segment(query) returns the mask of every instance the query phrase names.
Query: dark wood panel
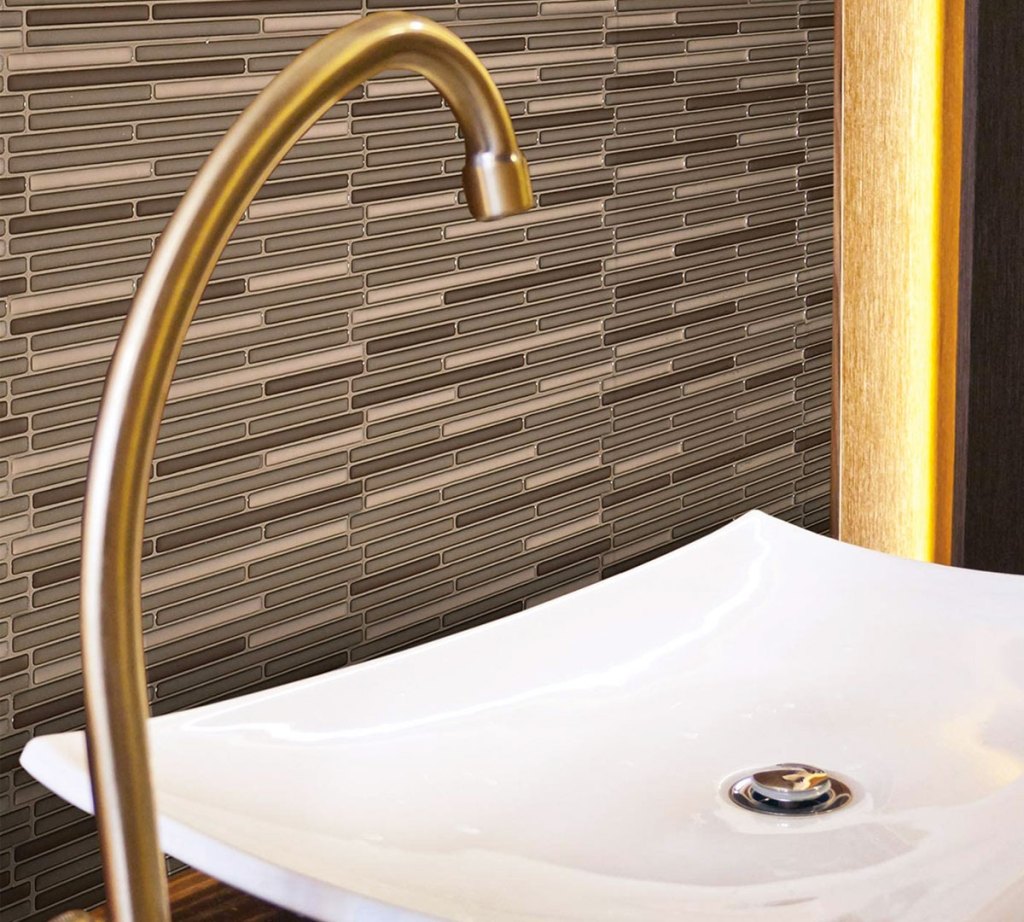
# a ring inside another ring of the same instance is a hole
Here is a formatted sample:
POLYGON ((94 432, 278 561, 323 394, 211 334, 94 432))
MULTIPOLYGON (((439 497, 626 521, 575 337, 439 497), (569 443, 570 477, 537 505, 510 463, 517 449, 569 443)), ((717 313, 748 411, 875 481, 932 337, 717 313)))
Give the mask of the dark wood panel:
POLYGON ((1024 574, 1024 268, 1024 3, 966 0, 965 37, 963 187, 961 211, 961 267, 959 301, 958 421, 955 511, 954 562, 968 567, 1024 574))
MULTIPOLYGON (((169 883, 172 917, 176 922, 302 922, 306 917, 300 916, 253 897, 194 870, 187 870, 170 877, 169 883)), ((105 906, 90 912, 90 917, 97 922, 109 922, 110 916, 105 906)))

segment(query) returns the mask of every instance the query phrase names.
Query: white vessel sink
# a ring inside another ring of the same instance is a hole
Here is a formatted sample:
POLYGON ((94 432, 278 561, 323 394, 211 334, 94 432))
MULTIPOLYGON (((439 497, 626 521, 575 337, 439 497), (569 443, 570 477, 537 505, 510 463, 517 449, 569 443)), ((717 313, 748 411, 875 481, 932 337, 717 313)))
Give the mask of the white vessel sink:
MULTIPOLYGON (((1024 917, 1024 578, 920 564, 837 543, 753 512, 708 537, 614 578, 500 621, 375 661, 241 698, 151 720, 150 734, 163 846, 173 855, 240 888, 319 919, 610 922, 661 920, 817 922, 1017 922, 1024 917), (854 794, 848 806, 820 815, 760 815, 728 800, 730 784, 753 769, 804 760, 845 780, 854 794)), ((91 807, 83 735, 69 733, 32 740, 22 763, 41 782, 85 810, 91 807)))

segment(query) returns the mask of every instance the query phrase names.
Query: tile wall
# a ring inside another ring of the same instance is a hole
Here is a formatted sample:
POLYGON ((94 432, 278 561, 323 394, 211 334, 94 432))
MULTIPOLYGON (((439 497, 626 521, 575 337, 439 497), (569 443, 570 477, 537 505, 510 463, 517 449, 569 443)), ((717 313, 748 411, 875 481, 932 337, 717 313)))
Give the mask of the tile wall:
POLYGON ((501 87, 532 168, 540 209, 490 226, 471 223, 460 198, 461 145, 451 115, 422 79, 379 78, 337 105, 277 169, 228 247, 185 344, 155 462, 144 563, 145 625, 154 712, 162 713, 332 669, 518 611, 663 553, 755 506, 821 531, 828 520, 831 263, 831 0, 201 0, 7 0, 0 15, 5 52, 2 283, 5 293, 0 436, 3 608, 0 630, 0 721, 4 737, 0 919, 15 922, 102 899, 93 823, 41 789, 16 764, 29 736, 83 726, 76 616, 79 515, 87 450, 108 357, 153 242, 202 159, 254 93, 316 36, 373 9, 411 7, 451 26, 483 57, 501 87))

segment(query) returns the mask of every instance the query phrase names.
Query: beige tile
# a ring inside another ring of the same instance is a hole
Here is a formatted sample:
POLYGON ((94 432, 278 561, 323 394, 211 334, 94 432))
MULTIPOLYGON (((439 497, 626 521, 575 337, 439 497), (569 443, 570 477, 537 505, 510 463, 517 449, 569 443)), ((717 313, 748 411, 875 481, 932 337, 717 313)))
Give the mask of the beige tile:
POLYGON ((190 324, 186 339, 186 344, 223 336, 231 333, 235 333, 262 327, 261 320, 258 314, 253 313, 203 321, 195 321, 190 324))
POLYGON ((521 68, 503 69, 491 74, 495 82, 499 87, 521 85, 534 85, 541 79, 539 67, 522 67, 521 68))
POLYGON ((536 349, 556 343, 577 340, 592 334, 599 334, 602 330, 602 321, 596 320, 588 323, 546 333, 537 333, 533 335, 520 337, 509 343, 504 343, 449 356, 445 360, 445 368, 459 368, 511 354, 536 349))
POLYGON ((457 192, 443 192, 441 193, 409 196, 397 201, 373 203, 367 205, 367 219, 376 219, 396 215, 404 215, 416 212, 439 210, 457 205, 457 192))
MULTIPOLYGON (((0 537, 6 538, 10 536, 17 535, 27 531, 30 528, 31 522, 29 515, 10 515, 0 520, 0 537)), ((0 549, 0 559, 4 556, 5 552, 0 549)))
POLYGON ((279 449, 268 451, 265 457, 266 466, 270 468, 280 465, 285 465, 302 458, 339 450, 361 443, 363 436, 361 430, 348 430, 337 434, 307 441, 279 449))
POLYGON ((37 450, 29 454, 17 455, 11 458, 11 471, 13 477, 20 477, 32 473, 71 464, 75 462, 83 461, 88 457, 89 443, 80 443, 43 450, 37 450))
POLYGON ((114 47, 98 49, 79 49, 66 51, 14 53, 7 56, 7 65, 11 71, 39 70, 57 70, 92 66, 128 63, 134 59, 132 49, 128 47, 114 47))
POLYGON ((526 550, 534 550, 590 530, 601 528, 601 516, 599 512, 586 515, 567 524, 528 536, 525 541, 526 550))
POLYGON ((248 383, 261 382, 276 376, 321 367, 326 364, 340 363, 358 358, 361 354, 359 347, 345 346, 310 353, 304 356, 263 363, 257 366, 234 369, 223 373, 172 382, 169 399, 173 400, 205 394, 215 393, 223 388, 236 387, 248 383))
MULTIPOLYGON (((536 164, 531 164, 530 169, 531 177, 535 180, 539 177, 549 175, 558 175, 575 172, 579 172, 601 168, 603 164, 603 155, 598 154, 579 157, 572 157, 543 161, 536 164)), ((547 217, 549 223, 552 219, 550 212, 547 217)), ((578 213, 588 213, 586 210, 578 213)))
POLYGON ((248 281, 250 291, 258 292, 273 288, 283 287, 323 279, 343 276, 348 273, 349 262, 344 260, 316 265, 305 268, 252 275, 248 281))
POLYGON ((670 9, 663 12, 644 12, 628 13, 609 16, 606 20, 606 26, 607 30, 638 28, 657 26, 674 26, 676 21, 676 12, 670 9))
POLYGON ((299 635, 319 626, 335 622, 339 620, 348 614, 348 606, 344 603, 338 602, 325 609, 297 617, 265 629, 253 632, 249 637, 249 644, 251 648, 258 648, 284 638, 299 635))
POLYGON ((29 177, 29 186, 32 191, 60 190, 82 186, 91 186, 120 181, 145 178, 151 175, 151 166, 148 162, 132 163, 128 162, 107 167, 98 167, 73 170, 61 170, 37 174, 29 177))
POLYGON ((202 78, 186 80, 159 82, 154 85, 154 98, 160 99, 191 98, 206 95, 216 96, 257 92, 269 83, 274 74, 257 76, 202 78))
POLYGON ((566 15, 580 13, 592 14, 598 12, 612 11, 616 8, 615 0, 545 0, 541 5, 541 15, 566 15))
POLYGON ((533 114, 539 114, 551 112, 560 112, 602 106, 604 99, 603 93, 573 95, 549 99, 531 100, 528 104, 528 113, 533 114))
POLYGON ((594 390, 593 386, 586 385, 559 391, 551 395, 527 400, 517 400, 509 405, 489 410, 483 413, 463 417, 443 425, 442 433, 445 437, 473 431, 486 425, 520 416, 524 417, 552 407, 567 404, 592 394, 594 390))
POLYGON ((79 287, 63 291, 44 294, 10 297, 9 304, 13 316, 20 316, 77 305, 81 305, 131 296, 134 292, 134 281, 126 279, 79 287))
POLYGON ((348 205, 351 195, 346 191, 335 192, 288 197, 277 200, 255 202, 248 208, 248 218, 253 219, 259 219, 294 214, 305 211, 318 211, 348 205))
POLYGON ((206 630, 228 624, 259 613, 263 607, 261 598, 254 598, 224 607, 214 611, 186 618, 164 625, 156 625, 144 634, 144 648, 149 649, 179 639, 196 635, 206 630))
POLYGON ((309 129, 303 137, 304 141, 319 139, 342 137, 350 135, 351 131, 348 121, 341 119, 334 119, 326 121, 322 121, 315 124, 309 129))
MULTIPOLYGON (((557 55, 553 55, 549 50, 542 52, 529 52, 513 54, 484 54, 480 56, 481 60, 488 69, 498 71, 510 67, 539 67, 559 62, 557 55)), ((588 61, 610 60, 614 59, 614 49, 598 47, 577 47, 572 50, 572 59, 575 64, 588 61)))
POLYGON ((375 422, 401 416, 430 407, 449 405, 455 402, 458 398, 457 390, 453 388, 445 388, 405 400, 396 400, 383 405, 367 409, 367 422, 375 422))
POLYGON ((429 81, 424 78, 409 76, 397 79, 369 81, 366 86, 366 92, 367 98, 384 98, 417 94, 434 93, 436 91, 429 81))
POLYGON ((599 362, 589 367, 559 375, 551 375, 542 380, 540 386, 542 393, 559 390, 564 387, 570 387, 584 381, 591 382, 592 389, 595 393, 599 391, 603 381, 608 379, 613 373, 614 365, 610 362, 599 362))
POLYGON ((411 496, 440 488, 452 483, 471 478, 490 471, 497 470, 534 457, 535 452, 532 446, 513 450, 483 461, 460 465, 455 469, 409 481, 401 486, 366 494, 366 505, 368 509, 378 508, 411 496))
POLYGON ((420 297, 397 301, 373 307, 356 308, 352 313, 352 321, 354 325, 412 314, 418 314, 422 312, 439 308, 443 305, 443 296, 440 291, 420 297))
POLYGON ((101 360, 109 359, 113 352, 115 343, 112 339, 105 342, 89 345, 53 350, 33 355, 30 360, 30 364, 33 371, 41 371, 101 360))
MULTIPOLYGON (((301 479, 267 489, 254 491, 249 494, 249 505, 253 508, 257 508, 283 500, 343 483, 349 480, 347 472, 343 470, 329 472, 306 478, 301 479)), ((354 444, 356 440, 352 440, 349 444, 354 444)))
POLYGON ((599 454, 595 454, 574 463, 559 467, 556 469, 535 474, 526 478, 525 485, 528 490, 533 489, 602 467, 602 460, 599 454))
POLYGON ((360 18, 355 14, 346 13, 342 14, 293 16, 266 16, 263 20, 263 31, 270 33, 293 32, 308 32, 325 33, 342 27, 360 18))

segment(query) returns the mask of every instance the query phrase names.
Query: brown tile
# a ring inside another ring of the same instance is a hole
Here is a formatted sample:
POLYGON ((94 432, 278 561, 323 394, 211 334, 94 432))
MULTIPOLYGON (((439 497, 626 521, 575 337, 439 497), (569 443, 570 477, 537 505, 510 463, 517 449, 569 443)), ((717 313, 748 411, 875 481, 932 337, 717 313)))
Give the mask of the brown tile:
POLYGON ((37 90, 61 87, 80 87, 107 84, 137 83, 200 76, 217 76, 244 73, 245 63, 242 59, 212 61, 198 61, 187 64, 177 64, 138 65, 119 67, 106 67, 17 74, 9 78, 8 84, 11 90, 37 90))
POLYGON ((286 430, 268 433, 222 446, 163 460, 157 463, 156 470, 158 475, 170 474, 256 452, 325 434, 337 430, 360 424, 362 420, 361 414, 356 413, 331 417, 286 430))
POLYGON ((10 223, 12 233, 19 234, 66 228, 78 225, 102 223, 117 220, 130 218, 134 212, 130 204, 122 204, 83 209, 77 209, 12 219, 10 223))
POLYGON ((33 287, 39 291, 82 285, 101 280, 140 275, 148 262, 148 258, 109 262, 64 272, 36 273, 33 277, 33 287))
POLYGON ((251 0, 246 4, 241 6, 232 0, 208 0, 202 3, 174 2, 158 2, 153 5, 153 16, 155 20, 221 17, 225 16, 286 14, 293 15, 298 13, 323 11, 332 12, 351 9, 358 9, 358 0, 251 0))
POLYGON ((82 8, 71 7, 29 10, 26 14, 26 24, 30 26, 48 26, 103 22, 125 22, 146 21, 150 15, 146 4, 107 6, 97 4, 82 8))
POLYGON ((166 22, 158 23, 138 22, 124 26, 117 25, 32 29, 28 29, 27 42, 30 47, 63 46, 84 44, 117 42, 129 44, 156 39, 165 40, 198 36, 256 34, 260 32, 258 19, 235 19, 227 21, 184 22, 176 23, 166 22))
MULTIPOLYGON (((462 152, 452 115, 423 81, 381 79, 335 107, 278 168, 234 238, 198 313, 162 431, 147 528, 146 621, 165 633, 156 650, 155 712, 309 675, 507 614, 677 545, 756 505, 820 530, 827 521, 830 281, 831 3, 680 6, 667 0, 505 2, 455 6, 424 0, 426 14, 453 23, 494 68, 531 164, 541 210, 486 229, 469 221, 457 187, 462 152)), ((359 4, 300 0, 89 3, 31 3, 4 111, 14 119, 6 191, 13 235, 0 263, 18 287, 10 301, 10 407, 3 452, 11 457, 9 520, 27 520, 5 604, 15 616, 13 664, 29 659, 0 688, 0 717, 63 700, 55 710, 34 712, 32 728, 77 727, 75 538, 85 459, 106 360, 153 240, 212 145, 271 75, 317 34, 351 20, 359 4)), ((39 861, 89 837, 48 806, 53 823, 15 846, 36 887, 20 897, 27 916, 99 886, 92 852, 39 861)), ((370 8, 398 8, 398 0, 372 0, 370 8)))
POLYGON ((495 360, 424 378, 391 385, 356 394, 353 399, 353 406, 357 408, 371 406, 421 392, 425 389, 433 389, 485 377, 508 369, 521 367, 526 363, 523 356, 512 356, 507 358, 495 360))

